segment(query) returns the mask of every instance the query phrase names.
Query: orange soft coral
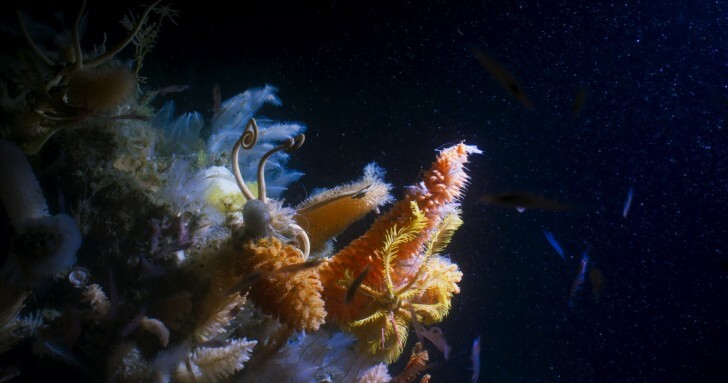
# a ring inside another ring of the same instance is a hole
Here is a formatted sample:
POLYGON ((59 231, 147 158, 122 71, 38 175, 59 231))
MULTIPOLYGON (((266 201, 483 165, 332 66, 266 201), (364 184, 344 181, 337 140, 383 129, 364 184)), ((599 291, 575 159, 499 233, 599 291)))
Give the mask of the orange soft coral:
POLYGON ((396 359, 402 352, 412 312, 427 323, 441 321, 449 309, 451 296, 459 291, 457 285, 462 275, 455 265, 435 255, 444 248, 453 232, 461 223, 455 202, 459 199, 468 179, 463 167, 469 153, 480 153, 476 147, 460 144, 441 151, 431 169, 426 172, 422 183, 408 189, 404 199, 396 204, 387 214, 379 217, 367 232, 338 253, 322 267, 320 274, 324 287, 324 296, 329 317, 345 326, 359 338, 361 346, 372 354, 381 356, 390 362, 396 359), (370 270, 350 304, 345 304, 346 288, 366 268, 370 264, 370 270))
POLYGON ((360 219, 368 213, 391 200, 389 192, 391 186, 383 181, 383 171, 374 164, 368 164, 364 171, 364 175, 360 180, 318 193, 312 196, 298 206, 295 220, 307 233, 310 239, 311 251, 319 251, 323 249, 327 241, 342 233, 349 225, 360 219))
MULTIPOLYGON (((420 185, 409 187, 403 199, 395 204, 389 211, 378 218, 367 232, 340 251, 328 262, 323 266, 320 272, 322 281, 324 285, 326 305, 329 316, 343 323, 347 323, 360 317, 361 309, 367 302, 360 297, 355 296, 353 302, 347 306, 344 301, 347 287, 338 284, 347 269, 358 275, 366 265, 374 263, 375 251, 380 248, 387 232, 394 224, 402 226, 412 219, 411 201, 415 201, 419 209, 428 220, 423 232, 428 231, 437 226, 444 215, 454 208, 449 205, 460 197, 468 179, 464 169, 468 154, 481 152, 475 147, 461 144, 442 150, 430 170, 424 173, 423 180, 420 185)), ((398 253, 398 262, 403 263, 412 262, 420 253, 422 247, 426 240, 424 235, 401 246, 398 253)), ((372 286, 382 282, 383 269, 381 265, 372 270, 364 281, 372 286)), ((400 275, 400 279, 405 279, 407 275, 400 275)))
POLYGON ((273 315, 297 331, 316 331, 325 319, 326 313, 321 295, 323 288, 316 269, 309 269, 292 273, 274 273, 284 267, 303 262, 301 251, 290 245, 284 245, 277 238, 267 237, 259 240, 246 243, 243 247, 245 262, 242 275, 258 272, 266 273, 266 276, 252 285, 248 297, 255 304, 265 313, 273 315))

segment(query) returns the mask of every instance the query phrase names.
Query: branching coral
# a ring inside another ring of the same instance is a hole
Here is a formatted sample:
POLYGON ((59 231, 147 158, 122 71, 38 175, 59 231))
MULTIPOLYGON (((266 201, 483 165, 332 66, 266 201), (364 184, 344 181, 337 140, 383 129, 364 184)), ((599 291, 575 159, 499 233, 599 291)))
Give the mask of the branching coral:
POLYGON ((388 373, 387 366, 383 362, 372 367, 365 371, 361 377, 357 381, 357 383, 387 383, 391 382, 392 378, 388 373))
MULTIPOLYGON (((406 383, 413 382, 420 373, 424 370, 429 359, 428 351, 423 348, 422 344, 418 342, 413 348, 412 353, 403 372, 397 376, 393 381, 395 383, 406 383)), ((426 374, 420 382, 423 383, 430 380, 428 379, 426 374)))
MULTIPOLYGON (((105 63, 125 48, 130 43, 134 40, 142 29, 149 14, 162 0, 157 0, 148 6, 133 26, 130 25, 129 34, 113 48, 85 62, 81 48, 79 27, 86 5, 85 0, 75 19, 72 34, 72 39, 73 59, 68 63, 62 66, 53 78, 46 83, 46 89, 49 90, 56 86, 73 73, 86 69, 97 67, 105 63)), ((21 29, 22 34, 32 51, 38 59, 49 67, 58 67, 37 45, 33 40, 26 26, 20 11, 16 11, 17 19, 21 29)))
POLYGON ((198 316, 195 328, 192 334, 194 339, 198 341, 208 341, 213 339, 226 331, 229 322, 233 319, 245 302, 245 297, 238 294, 225 294, 224 291, 230 286, 232 278, 228 270, 219 270, 212 280, 208 291, 198 306, 198 316))
POLYGON ((235 373, 243 368, 245 363, 250 359, 250 355, 257 342, 244 339, 234 339, 219 347, 201 346, 193 351, 187 360, 183 361, 178 364, 173 372, 173 376, 176 381, 181 383, 190 382, 200 383, 205 382, 219 382, 235 373))
POLYGON ((108 317, 111 306, 111 304, 107 296, 99 284, 91 284, 85 288, 82 294, 82 302, 86 302, 89 303, 94 314, 94 319, 98 321, 109 318, 108 317))
MULTIPOLYGON (((200 161, 191 160, 202 141, 198 136, 205 124, 202 114, 187 114, 173 124, 173 132, 189 129, 190 137, 164 133, 142 118, 95 129, 67 129, 50 143, 65 155, 55 188, 71 205, 78 204, 96 224, 89 224, 78 260, 88 273, 82 282, 55 280, 51 289, 35 291, 29 309, 39 311, 63 299, 75 299, 58 319, 31 335, 46 353, 55 354, 75 372, 87 369, 95 378, 103 363, 111 381, 165 380, 202 382, 228 380, 245 366, 257 341, 246 341, 252 336, 262 342, 250 366, 253 373, 270 367, 280 350, 316 350, 316 354, 291 359, 291 376, 305 366, 309 376, 355 380, 360 371, 381 360, 392 361, 401 353, 412 318, 429 324, 445 317, 462 273, 439 254, 460 222, 455 203, 467 178, 460 167, 471 147, 461 145, 441 155, 437 168, 427 173, 424 185, 410 189, 405 199, 359 240, 331 260, 320 274, 321 253, 308 260, 311 249, 318 251, 353 222, 392 199, 381 169, 369 164, 360 180, 316 194, 296 207, 287 207, 275 194, 303 174, 283 169, 290 153, 303 144, 302 125, 261 120, 261 133, 253 116, 262 104, 279 102, 270 86, 236 95, 212 117, 208 145, 200 161), (358 338, 359 350, 348 341, 335 347, 333 337, 316 340, 327 317, 340 326, 325 329, 347 330, 358 338), (345 292, 368 262, 372 271, 364 277, 349 306, 343 302, 345 292), (292 331, 311 334, 313 340, 297 348, 288 347, 292 331), (215 211, 221 219, 210 225, 205 208, 215 211), (162 152, 165 138, 178 142, 162 152), (240 189, 233 197, 229 184, 240 189), (232 159, 232 166, 219 166, 232 159), (242 151, 247 159, 237 161, 242 151)), ((39 150, 50 132, 70 126, 83 127, 131 116, 141 106, 133 99, 138 75, 112 58, 129 44, 136 44, 138 63, 152 45, 159 26, 148 19, 156 13, 161 19, 175 14, 154 0, 139 17, 127 17, 124 23, 130 34, 112 49, 90 54, 81 50, 79 29, 83 6, 73 24, 71 58, 44 52, 32 39, 20 14, 18 19, 35 59, 49 68, 40 68, 34 84, 22 83, 39 98, 25 101, 21 114, 8 113, 15 121, 27 118, 28 124, 2 126, 4 136, 39 150)), ((27 177, 23 191, 2 185, 3 199, 21 202, 5 208, 21 239, 13 247, 48 263, 21 262, 11 274, 22 279, 43 280, 74 263, 81 239, 72 218, 50 222, 69 230, 51 238, 40 235, 51 224, 29 226, 35 219, 49 216, 42 189, 34 177, 27 177), (67 239, 73 252, 46 257, 38 241, 61 248, 67 239)), ((14 295, 0 296, 0 349, 15 342, 17 317, 31 286, 13 286, 14 295)), ((25 156, 15 145, 0 156, 23 157, 23 165, 11 161, 14 169, 32 170, 25 156)), ((383 365, 371 372, 373 381, 389 380, 383 365)))
MULTIPOLYGON (((149 7, 159 16, 158 22, 144 23, 144 19, 149 15, 147 10, 140 19, 132 14, 127 15, 121 20, 121 24, 130 32, 137 31, 131 35, 133 36, 132 42, 135 47, 135 54, 136 68, 135 72, 138 74, 143 64, 144 57, 155 47, 157 38, 164 20, 168 19, 174 24, 176 24, 175 17, 179 15, 179 11, 172 9, 169 5, 159 6, 154 6, 149 7)), ((155 5, 160 3, 156 1, 155 5)))
MULTIPOLYGON (((317 194, 292 209, 275 196, 303 173, 283 169, 290 153, 303 144, 302 125, 261 120, 261 132, 253 115, 264 103, 280 103, 270 85, 237 95, 214 112, 205 151, 198 133, 206 126, 201 114, 188 114, 167 125, 172 135, 140 118, 115 125, 113 129, 72 129, 51 142, 67 155, 58 188, 72 204, 82 199, 85 212, 97 222, 84 232, 85 245, 78 257, 87 274, 82 284, 56 280, 59 295, 73 290, 77 305, 69 304, 62 320, 49 323, 33 337, 48 353, 65 354, 62 361, 78 371, 88 361, 96 377, 99 362, 107 366, 109 380, 128 381, 169 380, 199 382, 231 380, 246 365, 257 342, 247 340, 252 336, 262 342, 249 366, 251 380, 285 354, 293 377, 303 368, 311 379, 356 379, 364 368, 381 361, 392 362, 402 353, 410 322, 434 323, 445 318, 462 275, 456 266, 440 255, 461 223, 457 202, 468 178, 463 169, 467 156, 478 149, 463 144, 444 150, 421 184, 409 189, 403 200, 375 222, 370 231, 326 262, 319 253, 309 259, 309 252, 321 250, 352 223, 391 200, 382 170, 370 164, 361 180, 317 194), (333 338, 322 336, 332 329, 347 330, 348 341, 336 346, 333 338), (310 341, 291 348, 290 337, 294 331, 311 335, 310 341), (326 320, 339 327, 321 328, 326 320), (295 357, 295 350, 314 354, 295 357), (96 198, 87 197, 86 186, 96 198), (349 289, 351 302, 344 301, 349 289), (232 160, 232 166, 218 166, 232 160)), ((3 126, 4 136, 39 149, 52 132, 65 127, 127 117, 140 105, 131 97, 137 87, 137 75, 111 58, 131 42, 137 46, 138 70, 144 55, 153 45, 160 24, 149 21, 150 15, 173 19, 174 12, 153 0, 139 17, 127 17, 123 23, 130 32, 116 47, 90 55, 80 49, 79 26, 85 2, 73 25, 71 57, 44 53, 34 41, 18 14, 23 34, 37 61, 47 64, 30 85, 39 97, 6 114, 27 123, 3 126)), ((8 208, 8 217, 29 245, 38 238, 16 210, 35 212, 31 218, 48 216, 41 187, 33 177, 28 194, 3 185, 1 192, 22 203, 8 208)), ((24 286, 13 286, 14 296, 0 294, 0 348, 15 341, 17 316, 27 295, 24 286)), ((75 262, 75 256, 43 258, 52 261, 28 279, 40 279, 75 262)), ((30 309, 40 311, 50 300, 45 292, 35 292, 30 309)), ((389 381, 384 365, 368 373, 369 381, 389 381)), ((72 243, 77 251, 81 235, 69 236, 72 243)), ((65 226, 75 228, 71 219, 65 226)))
MULTIPOLYGON (((160 22, 153 23, 154 27, 149 26, 148 17, 154 10, 162 19, 174 17, 174 12, 168 7, 157 7, 161 0, 157 0, 148 6, 135 22, 128 22, 129 34, 115 46, 92 57, 85 57, 80 41, 80 30, 86 4, 85 0, 74 21, 71 33, 70 56, 62 54, 49 55, 35 42, 19 9, 16 13, 20 30, 35 60, 33 74, 12 80, 22 89, 21 95, 11 102, 0 102, 0 109, 6 117, 5 136, 19 142, 26 153, 35 154, 50 137, 63 128, 80 123, 93 116, 103 119, 142 119, 146 117, 130 113, 120 108, 133 98, 137 87, 137 74, 112 58, 132 42, 139 44, 141 38, 156 34, 160 22)), ((145 49, 152 48, 147 42, 145 49)))
POLYGON ((404 199, 396 204, 388 213, 378 218, 367 233, 344 248, 322 267, 320 274, 324 287, 324 297, 330 317, 348 328, 359 338, 361 347, 371 354, 382 356, 388 363, 394 360, 402 353, 413 311, 426 323, 440 322, 449 310, 451 296, 459 291, 457 284, 463 275, 455 265, 436 254, 444 249, 453 233, 461 223, 455 203, 460 196, 468 178, 463 168, 469 153, 480 153, 476 147, 460 144, 443 150, 431 168, 424 175, 422 184, 408 189, 404 199), (344 301, 346 289, 367 264, 373 266, 362 284, 360 291, 349 305, 344 301))

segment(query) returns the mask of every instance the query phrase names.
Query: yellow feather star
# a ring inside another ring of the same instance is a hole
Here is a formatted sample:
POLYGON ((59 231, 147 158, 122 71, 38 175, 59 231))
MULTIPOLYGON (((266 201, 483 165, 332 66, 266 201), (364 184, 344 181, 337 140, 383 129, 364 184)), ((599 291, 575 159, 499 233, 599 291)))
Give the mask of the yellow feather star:
MULTIPOLYGON (((427 226, 428 220, 415 203, 411 202, 412 218, 406 225, 399 227, 395 224, 387 232, 382 247, 375 252, 375 262, 381 262, 384 284, 380 286, 371 286, 365 283, 360 286, 360 292, 370 298, 373 305, 372 313, 366 317, 349 322, 346 327, 357 336, 370 354, 383 356, 388 364, 395 361, 403 351, 406 342, 409 325, 412 321, 412 313, 418 316, 418 320, 428 323, 440 322, 450 309, 452 295, 459 292, 457 284, 462 279, 462 274, 454 264, 436 254, 444 249, 455 231, 462 222, 459 217, 459 212, 455 210, 444 218, 432 233, 423 232, 427 226), (418 259, 408 263, 397 263, 399 247, 425 234, 428 240, 418 259), (393 274, 409 274, 411 278, 393 278, 393 274)), ((346 285, 351 284, 354 278, 352 272, 347 272, 340 283, 346 285)))

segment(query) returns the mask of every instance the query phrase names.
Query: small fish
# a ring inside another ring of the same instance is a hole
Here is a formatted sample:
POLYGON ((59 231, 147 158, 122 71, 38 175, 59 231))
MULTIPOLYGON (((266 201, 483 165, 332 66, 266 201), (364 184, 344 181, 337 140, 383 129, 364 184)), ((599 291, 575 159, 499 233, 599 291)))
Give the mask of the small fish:
POLYGON ((347 290, 345 297, 345 304, 351 303, 355 293, 359 288, 370 271, 370 264, 367 264, 362 272, 353 280, 351 284, 347 290))
POLYGON ((592 267, 589 276, 590 281, 592 285, 592 291, 594 298, 595 302, 598 303, 600 295, 603 289, 603 284, 604 282, 603 275, 599 269, 592 267))
POLYGON ((189 85, 172 85, 162 88, 158 89, 158 94, 162 96, 169 94, 183 92, 189 89, 189 85))
POLYGON ((422 331, 422 335, 435 345, 439 351, 443 353, 445 360, 448 360, 450 355, 451 350, 451 346, 447 342, 442 331, 439 327, 434 326, 426 330, 422 331))
POLYGON ((244 277, 237 283, 232 287, 228 289, 223 292, 224 295, 230 295, 238 292, 242 292, 252 285, 254 284, 268 274, 261 271, 256 271, 251 273, 244 277))
POLYGON ((553 234, 545 229, 541 229, 544 235, 554 250, 559 254, 561 258, 565 261, 564 251, 556 240, 553 234))
POLYGON ((281 273, 294 273, 304 271, 313 268, 317 267, 324 261, 321 259, 312 259, 304 262, 288 265, 274 271, 270 272, 270 274, 281 273))
POLYGON ((633 189, 631 186, 628 191, 627 197, 624 205, 622 214, 625 219, 626 219, 630 209, 633 197, 633 189))
POLYGON ((532 109, 532 105, 525 93, 523 89, 515 79, 513 75, 502 66, 479 49, 476 47, 470 47, 471 51, 479 62, 494 79, 499 82, 502 87, 507 91, 516 99, 522 103, 527 109, 532 109))
POLYGON ((578 89, 574 97, 572 108, 572 117, 578 117, 583 109, 588 97, 587 87, 581 85, 578 89))
POLYGON ((581 258, 577 275, 571 286, 569 293, 569 298, 568 303, 569 307, 573 307, 573 301, 577 293, 580 289, 585 279, 586 273, 589 263, 589 257, 586 252, 582 252, 581 258))
POLYGON ((479 378, 480 370, 480 350, 481 352, 480 343, 480 337, 477 337, 474 341, 472 346, 471 359, 473 367, 472 366, 473 371, 471 381, 471 383, 477 383, 479 378))
POLYGON ((504 207, 515 208, 520 212, 524 211, 526 209, 559 210, 567 210, 571 207, 549 199, 539 196, 524 192, 502 192, 504 193, 490 194, 482 196, 479 201, 504 207))

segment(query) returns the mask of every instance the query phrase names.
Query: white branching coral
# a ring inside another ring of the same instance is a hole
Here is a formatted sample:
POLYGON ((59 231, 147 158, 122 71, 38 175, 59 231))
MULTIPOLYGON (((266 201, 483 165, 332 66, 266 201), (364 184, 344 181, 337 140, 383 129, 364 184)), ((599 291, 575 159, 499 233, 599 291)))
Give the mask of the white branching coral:
POLYGON ((114 380, 122 383, 129 382, 137 382, 141 380, 148 374, 149 364, 143 357, 141 352, 134 342, 125 342, 115 347, 108 360, 109 376, 114 380))
POLYGON ((357 383, 389 383, 392 379, 388 373, 386 365, 383 362, 372 367, 365 371, 361 377, 357 381, 357 383))
POLYGON ((135 16, 132 12, 124 16, 120 22, 130 33, 137 27, 137 31, 133 36, 132 42, 135 47, 136 73, 139 73, 145 56, 155 47, 159 32, 165 19, 169 19, 173 24, 177 24, 175 18, 179 15, 179 11, 172 8, 168 5, 162 5, 151 8, 158 17, 158 20, 153 21, 146 17, 146 13, 143 17, 135 16), (138 28, 137 24, 142 24, 138 28))
POLYGON ((218 274, 213 278, 210 288, 200 303, 197 323, 192 335, 196 341, 205 342, 213 339, 226 331, 230 321, 233 319, 245 302, 246 298, 237 294, 224 294, 223 291, 228 286, 223 286, 224 282, 223 278, 218 274))
POLYGON ((91 284, 85 288, 82 294, 82 301, 90 304, 94 314, 95 314, 96 320, 100 320, 108 316, 111 304, 108 298, 99 284, 91 284))
POLYGON ((253 349, 256 345, 258 341, 249 341, 244 338, 242 339, 233 339, 225 345, 221 347, 208 347, 204 346, 196 348, 189 356, 187 360, 179 362, 173 374, 174 381, 182 383, 189 383, 218 382, 231 375, 243 369, 245 363, 250 359, 250 355, 253 349))

